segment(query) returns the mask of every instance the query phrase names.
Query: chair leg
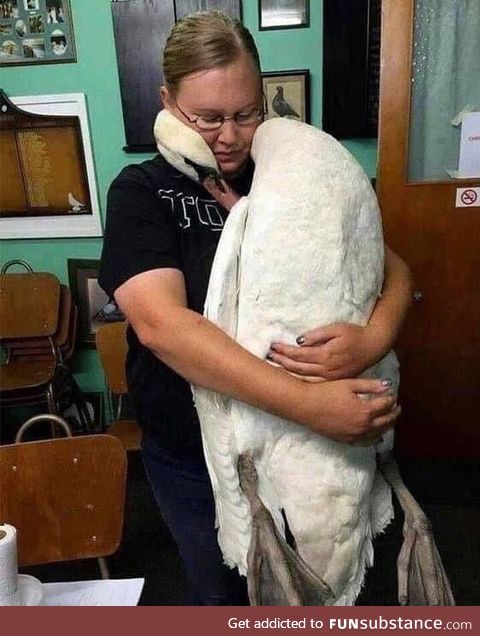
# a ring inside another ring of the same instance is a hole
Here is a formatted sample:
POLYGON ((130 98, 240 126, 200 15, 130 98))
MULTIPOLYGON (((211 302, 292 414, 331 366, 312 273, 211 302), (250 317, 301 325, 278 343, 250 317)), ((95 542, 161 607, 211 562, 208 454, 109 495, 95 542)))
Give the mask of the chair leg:
MULTIPOLYGON (((53 388, 52 384, 50 384, 47 391, 47 396, 48 412, 54 415, 58 415, 54 397, 53 388)), ((50 423, 50 430, 52 438, 56 438, 56 426, 53 420, 50 423)))
POLYGON ((72 401, 76 406, 80 419, 80 423, 84 431, 89 434, 94 433, 94 423, 92 419, 82 392, 71 372, 67 370, 68 378, 68 382, 69 382, 72 394, 72 401))
POLYGON ((116 418, 114 418, 118 420, 121 419, 122 410, 123 406, 123 395, 119 394, 121 395, 118 395, 118 400, 116 418))
POLYGON ((110 575, 106 560, 104 557, 100 557, 97 559, 102 579, 110 579, 110 575))

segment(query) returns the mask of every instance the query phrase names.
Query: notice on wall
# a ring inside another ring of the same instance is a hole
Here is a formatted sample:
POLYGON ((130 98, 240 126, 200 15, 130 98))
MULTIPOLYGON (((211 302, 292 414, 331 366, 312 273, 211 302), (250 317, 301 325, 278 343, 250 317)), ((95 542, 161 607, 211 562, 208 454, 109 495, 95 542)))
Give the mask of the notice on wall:
POLYGON ((455 195, 455 208, 474 208, 480 207, 480 187, 467 187, 463 188, 457 188, 455 195))
POLYGON ((463 116, 460 147, 458 178, 467 178, 480 177, 480 112, 471 112, 463 116))

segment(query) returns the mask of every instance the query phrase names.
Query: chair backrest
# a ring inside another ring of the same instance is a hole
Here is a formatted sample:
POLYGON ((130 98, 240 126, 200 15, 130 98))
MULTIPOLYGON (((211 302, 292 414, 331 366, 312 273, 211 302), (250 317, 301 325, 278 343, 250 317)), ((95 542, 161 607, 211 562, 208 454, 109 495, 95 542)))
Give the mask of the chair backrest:
MULTIPOLYGON (((63 360, 69 359, 68 353, 73 353, 72 345, 75 343, 77 319, 77 309, 75 304, 73 303, 71 291, 66 285, 60 285, 60 297, 59 316, 56 333, 53 336, 53 343, 61 355, 63 360)), ((4 346, 10 351, 11 356, 18 360, 23 359, 23 360, 32 359, 33 355, 37 359, 52 357, 52 345, 50 341, 44 338, 17 338, 13 339, 4 339, 4 346)))
POLYGON ((2 306, 2 319, 0 323, 0 338, 24 338, 53 336, 56 332, 59 317, 60 287, 59 280, 51 273, 15 273, 0 275, 0 295, 2 306))
POLYGON ((96 346, 107 381, 109 387, 113 394, 120 395, 124 395, 128 393, 127 383, 125 369, 125 363, 128 347, 126 336, 127 322, 117 322, 103 325, 96 331, 96 346))
POLYGON ((96 435, 16 444, 0 446, 0 481, 2 488, 0 499, 0 520, 17 527, 19 565, 23 566, 92 557, 108 556, 117 549, 121 539, 126 483, 126 453, 120 442, 114 437, 105 435, 96 435))

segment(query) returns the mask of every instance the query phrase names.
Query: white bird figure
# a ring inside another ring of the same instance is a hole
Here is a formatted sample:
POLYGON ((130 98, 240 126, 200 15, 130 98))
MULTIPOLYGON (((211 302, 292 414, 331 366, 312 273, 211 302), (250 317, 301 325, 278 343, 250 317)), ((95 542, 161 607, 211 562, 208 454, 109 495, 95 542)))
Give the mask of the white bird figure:
MULTIPOLYGON (((337 605, 353 603, 361 587, 366 567, 373 559, 372 537, 383 530, 393 516, 389 481, 405 513, 404 543, 398 559, 399 604, 424 605, 454 605, 455 601, 426 516, 406 488, 389 451, 393 435, 387 435, 377 447, 354 447, 337 443, 307 429, 195 386, 194 394, 202 425, 205 453, 215 495, 219 541, 226 563, 248 576, 251 604, 326 604, 333 589, 337 605), (286 515, 299 555, 285 545, 282 510, 286 515), (275 569, 275 576, 251 557, 263 540, 263 555, 275 569), (263 575, 264 595, 258 587, 263 575)), ((275 118, 259 126, 252 148, 256 174, 248 198, 241 199, 231 210, 218 247, 210 278, 205 315, 257 356, 264 357, 274 339, 293 342, 296 335, 313 326, 342 320, 365 325, 381 289, 383 274, 383 241, 377 201, 368 179, 351 155, 334 139, 311 126, 275 118)), ((158 115, 154 128, 158 149, 170 163, 196 181, 221 178, 214 155, 202 137, 164 110, 158 115)), ((392 352, 364 375, 371 377, 390 377, 398 390, 398 364, 392 352)))
POLYGON ((77 200, 71 192, 69 192, 68 195, 68 202, 71 208, 71 210, 70 211, 79 213, 84 207, 85 209, 85 204, 77 200))

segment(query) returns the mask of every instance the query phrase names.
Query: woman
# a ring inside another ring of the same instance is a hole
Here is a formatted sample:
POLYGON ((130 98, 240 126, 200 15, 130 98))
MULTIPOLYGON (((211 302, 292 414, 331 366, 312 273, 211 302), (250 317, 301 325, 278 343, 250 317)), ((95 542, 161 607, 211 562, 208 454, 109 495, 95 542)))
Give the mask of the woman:
POLYGON ((244 581, 223 565, 214 530, 214 504, 202 452, 199 426, 192 400, 189 383, 200 385, 312 428, 336 440, 351 443, 378 436, 393 425, 399 410, 387 392, 389 381, 351 379, 382 357, 392 346, 406 310, 410 293, 409 271, 398 257, 388 251, 384 290, 367 328, 338 324, 299 334, 299 348, 275 343, 268 357, 281 366, 277 367, 252 355, 201 316, 213 258, 222 227, 234 199, 230 191, 247 194, 254 170, 249 155, 252 138, 263 117, 259 56, 251 35, 242 24, 216 11, 192 15, 177 23, 167 41, 164 53, 165 85, 160 89, 165 108, 206 140, 229 187, 225 191, 209 186, 216 199, 202 186, 174 168, 161 156, 123 170, 109 190, 107 220, 99 283, 116 301, 130 323, 127 368, 130 389, 144 433, 142 447, 145 466, 161 511, 176 540, 186 568, 190 604, 211 605, 246 603, 244 581), (298 376, 320 376, 333 381, 322 383, 303 382, 298 376), (356 396, 363 391, 378 395, 367 403, 356 396))

